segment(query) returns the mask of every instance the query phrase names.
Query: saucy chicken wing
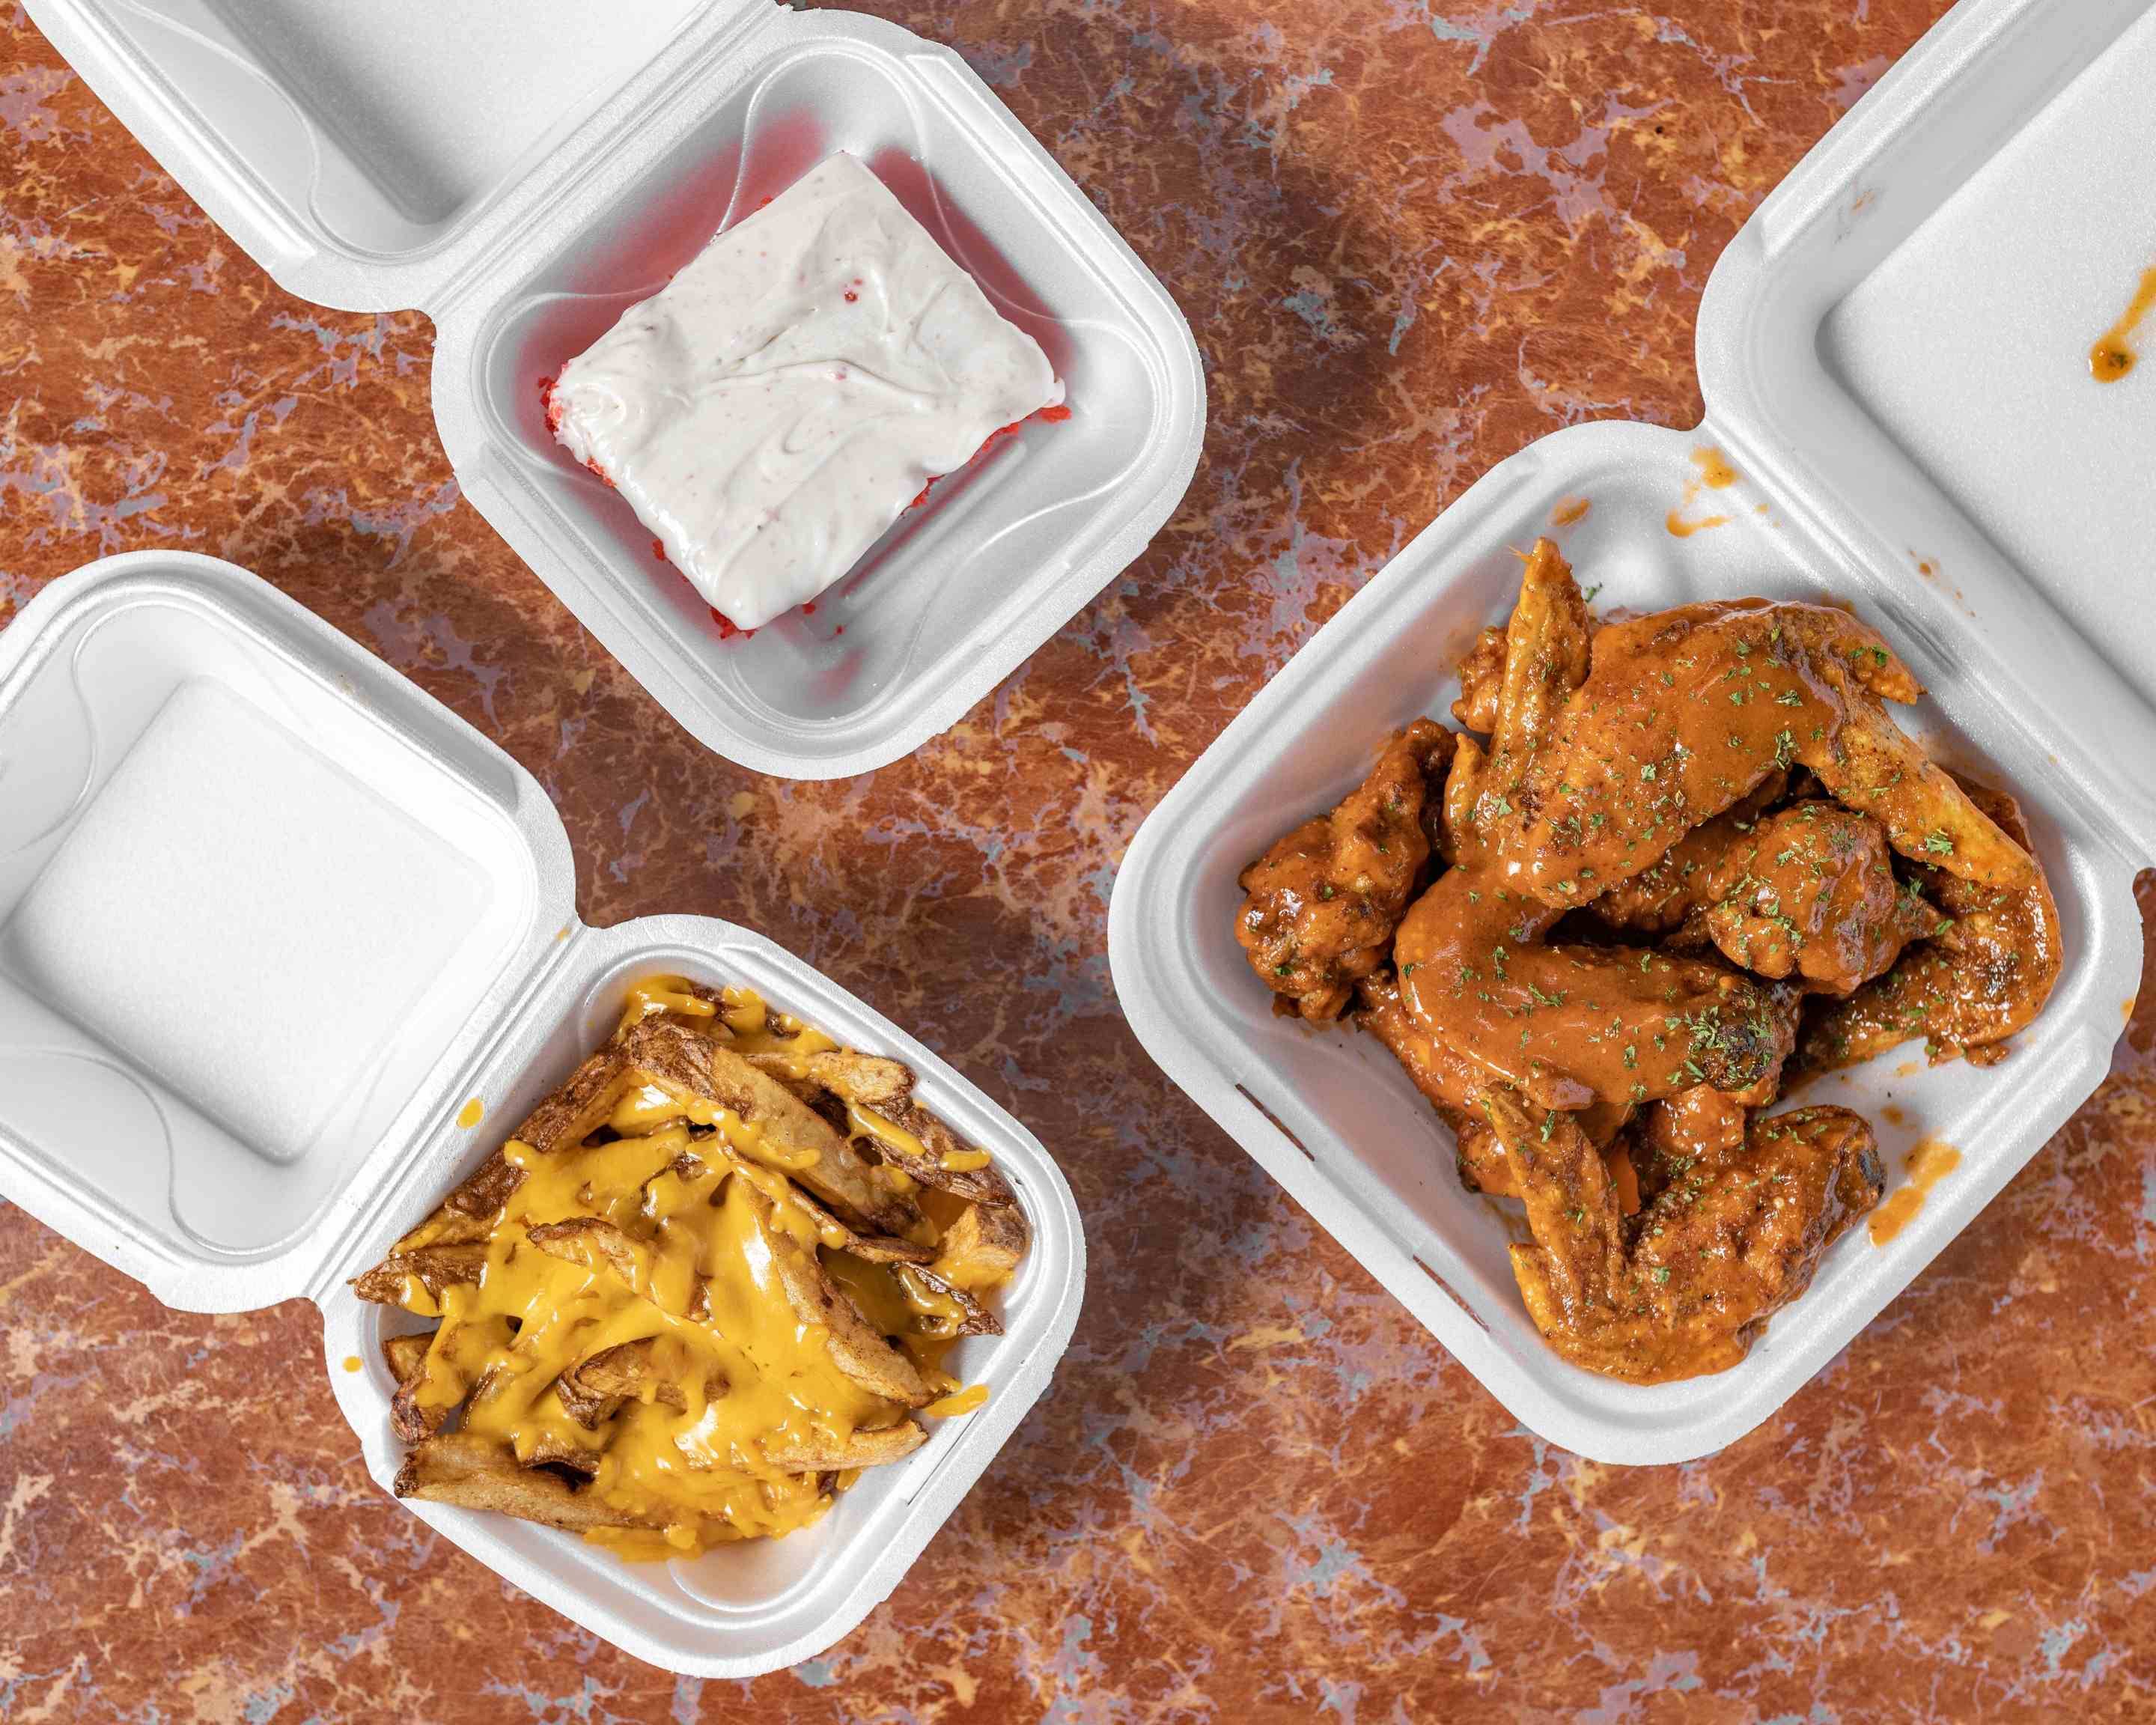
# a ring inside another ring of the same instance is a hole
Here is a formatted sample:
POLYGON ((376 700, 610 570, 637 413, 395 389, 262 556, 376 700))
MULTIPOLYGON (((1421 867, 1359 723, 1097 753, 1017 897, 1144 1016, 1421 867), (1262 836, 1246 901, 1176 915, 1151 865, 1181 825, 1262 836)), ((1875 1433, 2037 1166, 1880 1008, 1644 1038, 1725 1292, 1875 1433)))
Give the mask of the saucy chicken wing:
POLYGON ((2003 1055, 2005 1041, 2035 1019, 2051 994, 2063 963, 2057 911, 2041 869, 2035 865, 2018 803, 2005 793, 1969 784, 1964 793, 2021 850, 2030 865, 2020 886, 1992 886, 1948 872, 1943 866, 1915 865, 1903 897, 1914 920, 1930 919, 1933 938, 1844 1000, 1821 1011, 1805 1025, 1795 1065, 1805 1073, 1857 1064, 1905 1041, 1924 1037, 1934 1064, 1959 1056, 1984 1065, 2003 1055))
POLYGON ((1829 800, 1800 802, 1758 821, 1707 875, 1701 920, 1706 936, 1731 961, 1758 975, 1778 979, 1796 976, 1808 989, 1843 997, 1889 969, 1908 942, 1941 933, 1947 923, 1916 894, 1904 890, 1892 865, 1885 830, 1875 820, 1829 800))
POLYGON ((1399 917, 1430 858, 1430 844, 1422 823, 1430 788, 1451 757, 1455 734, 1427 719, 1416 721, 1387 743, 1368 778, 1332 810, 1294 829, 1244 870, 1238 883, 1247 895, 1237 921, 1237 937, 1259 976, 1291 1011, 1314 1021, 1336 1019, 1352 997, 1354 983, 1384 963, 1399 917))
POLYGON ((1485 1101, 1489 1120, 1511 1163, 1534 1240, 1511 1247, 1516 1277, 1530 1315, 1550 1346, 1575 1365, 1631 1382, 1650 1384, 1726 1369, 1741 1360, 1772 1314, 1804 1291, 1826 1247, 1879 1200, 1885 1181, 1871 1127, 1851 1110, 1820 1106, 1752 1121, 1739 1147, 1712 1155, 1671 1158, 1640 1170, 1643 1208, 1630 1219, 1623 1217, 1602 1158, 1566 1115, 1534 1114, 1515 1096, 1498 1091, 1485 1101))

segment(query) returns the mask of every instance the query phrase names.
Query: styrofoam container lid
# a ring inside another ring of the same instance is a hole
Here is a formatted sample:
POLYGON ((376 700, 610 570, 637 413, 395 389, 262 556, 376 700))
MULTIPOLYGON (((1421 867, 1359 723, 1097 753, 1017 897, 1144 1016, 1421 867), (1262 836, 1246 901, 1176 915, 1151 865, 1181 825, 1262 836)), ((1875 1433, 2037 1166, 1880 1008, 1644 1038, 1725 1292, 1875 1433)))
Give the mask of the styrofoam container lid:
POLYGON ((997 1158, 1029 1216, 1034 1246, 1003 1299, 1004 1335, 968 1339, 951 1368, 992 1392, 978 1414, 945 1423, 904 1463, 870 1471, 813 1530, 659 1565, 626 1564, 571 1536, 439 1504, 413 1511, 503 1576, 634 1655, 696 1676, 745 1676, 810 1656, 841 1636, 889 1592, 1045 1386, 1074 1327, 1083 1292, 1084 1240, 1067 1186, 1037 1140, 949 1066, 792 954, 749 932, 711 919, 662 916, 600 931, 578 925, 567 834, 535 780, 445 708, 269 586, 232 565, 187 553, 143 552, 104 559, 47 586, 0 635, 0 1193, 181 1309, 229 1312, 304 1295, 323 1307, 327 1358, 362 1363, 330 1376, 375 1478, 388 1488, 399 1461, 381 1337, 415 1322, 356 1299, 348 1286, 607 1037, 630 982, 658 973, 747 986, 848 1043, 911 1065, 924 1102, 997 1158))
POLYGON ((1117 878, 1111 909, 1111 956, 1120 1001, 1151 1055, 1531 1430, 1609 1463, 1671 1462, 1713 1452, 1758 1425, 1851 1340, 1981 1208, 2101 1081, 2138 988, 2142 952, 2132 877, 2156 855, 2156 357, 2113 385, 2092 380, 2087 356, 2155 260, 2156 4, 1966 0, 1883 80, 1763 204, 1714 269, 1698 332, 1707 421, 1692 434, 1614 423, 1563 429, 1491 470, 1342 608, 1228 727, 1144 824, 1117 878), (1874 1122, 1893 1179, 1917 1138, 1945 1138, 1963 1162, 1885 1245, 1854 1229, 1738 1367, 1720 1375, 1643 1389, 1578 1371, 1543 1344, 1519 1300, 1507 1256, 1518 1215, 1460 1187, 1445 1130, 1375 1039, 1277 1017, 1233 936, 1239 871, 1293 819, 1329 805, 1363 778, 1382 738, 1419 714, 1445 715, 1459 653, 1512 608, 1521 547, 1554 536, 1601 605, 1640 611, 1730 595, 1848 598, 1897 646, 1930 691, 1910 722, 1942 757, 2016 791, 2058 898, 2066 965, 2051 1004, 2000 1065, 1922 1067, 1917 1045, 1808 1087, 1807 1099, 1850 1105, 1874 1122))
POLYGON ((1195 343, 1179 310, 1099 212, 957 54, 880 20, 841 13, 794 13, 768 0, 651 0, 623 9, 538 0, 506 13, 407 0, 343 8, 314 0, 30 0, 37 24, 181 184, 290 292, 347 310, 424 309, 438 326, 434 392, 438 425, 464 492, 585 625, 701 742, 752 769, 800 778, 843 777, 894 761, 957 721, 1142 551, 1188 488, 1204 431, 1204 386, 1195 343), (660 562, 628 505, 554 444, 540 405, 540 385, 709 240, 824 156, 844 149, 867 162, 1009 319, 1040 343, 1067 388, 1068 422, 1031 424, 937 487, 932 506, 910 512, 807 614, 731 640, 685 581, 660 562))

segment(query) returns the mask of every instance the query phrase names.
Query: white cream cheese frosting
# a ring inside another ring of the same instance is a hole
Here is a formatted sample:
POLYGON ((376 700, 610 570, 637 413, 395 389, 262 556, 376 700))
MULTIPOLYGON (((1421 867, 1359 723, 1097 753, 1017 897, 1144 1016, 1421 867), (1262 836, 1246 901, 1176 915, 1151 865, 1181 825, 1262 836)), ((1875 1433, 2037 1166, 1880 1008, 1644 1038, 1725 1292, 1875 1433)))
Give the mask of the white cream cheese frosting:
POLYGON ((1038 343, 998 313, 982 290, 859 160, 833 155, 770 203, 714 239, 659 293, 629 309, 605 335, 566 365, 549 396, 549 419, 559 443, 609 479, 707 603, 741 629, 755 629, 820 593, 844 575, 933 478, 961 468, 994 432, 1062 400, 1062 387, 1038 343))

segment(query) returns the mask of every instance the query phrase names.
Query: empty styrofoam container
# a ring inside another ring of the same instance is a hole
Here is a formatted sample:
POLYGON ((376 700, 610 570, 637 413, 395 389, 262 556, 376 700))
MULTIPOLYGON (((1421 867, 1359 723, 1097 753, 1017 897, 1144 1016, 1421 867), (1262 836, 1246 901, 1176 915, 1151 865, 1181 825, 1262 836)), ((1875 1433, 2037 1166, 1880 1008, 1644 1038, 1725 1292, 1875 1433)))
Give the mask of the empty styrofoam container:
POLYGON ((434 380, 437 424, 464 493, 576 615, 685 727, 712 749, 755 770, 804 779, 847 776, 894 761, 956 721, 1142 551, 1188 488, 1202 436, 1205 393, 1195 344, 1178 309, 1101 214, 957 54, 885 22, 842 12, 793 13, 769 0, 654 0, 617 8, 541 0, 505 11, 400 0, 344 8, 314 0, 29 0, 33 19, 166 168, 288 291, 341 309, 422 308, 438 326, 434 380), (932 503, 907 513, 814 608, 731 639, 685 579, 660 561, 628 504, 557 447, 545 425, 541 384, 727 227, 834 151, 865 160, 1011 321, 1040 342, 1065 385, 1069 420, 1029 424, 936 488, 932 503))
POLYGON ((1494 468, 1342 608, 1234 721, 1144 824, 1114 887, 1110 945, 1119 999, 1150 1054, 1530 1429, 1575 1452, 1609 1463, 1673 1462, 1717 1450, 1758 1425, 1851 1339, 1999 1189, 2100 1082, 2138 988, 2143 948, 2131 881, 2156 844, 2156 327, 2146 364, 2112 385, 2092 378, 2088 355, 2156 259, 2156 7, 2148 0, 1969 0, 1925 38, 1760 207, 1713 270, 1698 332, 1706 422, 1691 434, 1614 423, 1562 429, 1494 468), (1920 1044, 1810 1086, 1808 1097, 1855 1106, 1878 1127, 1892 1184, 1917 1137, 1944 1138, 1964 1160, 1885 1246, 1853 1229, 1738 1368, 1721 1375, 1643 1389, 1577 1370, 1542 1344, 1517 1292, 1506 1252, 1520 1220, 1459 1184, 1449 1135, 1374 1038, 1278 1017, 1234 937, 1238 871, 1294 821, 1329 806, 1363 776, 1384 737, 1419 714, 1446 715, 1459 653, 1512 606, 1522 548, 1548 532, 1603 605, 1640 610, 1737 595, 1848 599, 1898 648, 1931 692, 1907 721, 1944 757, 2020 794, 2060 904, 2066 966, 2048 1009, 1997 1066, 1922 1068, 1920 1044))
MULTIPOLYGON (((413 1502, 412 1511, 507 1579, 630 1653, 684 1674, 742 1677, 809 1656, 837 1640, 888 1594, 1043 1390, 1072 1332, 1082 1296, 1084 1240, 1067 1186, 1038 1141, 950 1067, 800 960, 758 935, 711 918, 659 916, 603 930, 577 922, 567 837, 536 781, 444 707, 265 584, 233 565, 186 553, 138 552, 100 561, 49 585, 0 634, 0 1193, 180 1309, 230 1312, 305 1296, 323 1312, 329 1373, 373 1476, 387 1487, 400 1460, 380 1341, 406 1314, 358 1301, 348 1287, 608 1035, 630 983, 658 973, 748 987, 850 1045, 901 1060, 918 1073, 923 1103, 996 1157, 1030 1220, 1034 1245, 1002 1300, 1005 1334, 964 1341, 950 1368, 992 1392, 979 1412, 934 1425, 929 1442, 901 1464, 870 1470, 817 1526, 781 1541, 744 1543, 664 1563, 628 1563, 570 1535, 468 1510, 413 1502)), ((245 1442, 204 1409, 203 1437, 245 1442)))

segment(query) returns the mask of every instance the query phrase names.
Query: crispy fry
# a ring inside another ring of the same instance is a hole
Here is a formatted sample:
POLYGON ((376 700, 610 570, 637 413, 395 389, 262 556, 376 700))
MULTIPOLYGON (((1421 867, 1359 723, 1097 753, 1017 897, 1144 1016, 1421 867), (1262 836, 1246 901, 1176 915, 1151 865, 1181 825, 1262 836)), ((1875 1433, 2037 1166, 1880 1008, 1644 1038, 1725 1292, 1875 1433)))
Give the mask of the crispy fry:
POLYGON ((1014 1276, 1029 1243, 1022 1213, 1014 1205, 970 1204, 945 1230, 931 1268, 952 1286, 968 1290, 996 1287, 1014 1276))
POLYGON ((788 1166, 789 1176, 824 1201, 851 1228, 873 1234, 910 1237, 920 1231, 922 1220, 917 1205, 876 1177, 870 1163, 813 1109, 749 1060, 683 1027, 661 1021, 649 1021, 634 1029, 620 1046, 621 1056, 638 1069, 644 1081, 673 1096, 721 1108, 762 1129, 767 1142, 792 1157, 814 1156, 805 1166, 788 1166))
MULTIPOLYGON (((852 1303, 834 1284, 813 1255, 774 1226, 767 1226, 773 1263, 782 1286, 799 1322, 827 1327, 831 1358, 844 1374, 864 1389, 911 1409, 924 1406, 936 1396, 914 1363, 865 1322, 852 1303)), ((769 1201, 758 1195, 757 1202, 767 1211, 769 1201)))
POLYGON ((834 1471, 890 1464, 906 1458, 926 1442, 928 1434, 924 1428, 909 1420, 891 1428, 856 1432, 842 1440, 810 1434, 767 1446, 767 1457, 774 1466, 795 1473, 834 1471))
POLYGON ((947 1192, 975 1204, 1008 1211, 1004 1228, 1018 1230, 1019 1255, 1025 1250, 1025 1227, 1014 1194, 1000 1169, 979 1158, 940 1117, 917 1104, 912 1072, 898 1061, 839 1050, 812 1055, 804 1062, 807 1081, 899 1130, 896 1134, 870 1132, 865 1140, 877 1157, 922 1186, 947 1192))
POLYGON ((902 1265, 891 1266, 891 1275, 921 1315, 916 1321, 913 1332, 942 1340, 968 1335, 1003 1333, 1002 1322, 966 1290, 928 1266, 902 1265))
POLYGON ((644 1254, 619 1226, 599 1218, 578 1218, 529 1228, 526 1237, 541 1250, 595 1271, 608 1270, 634 1288, 647 1278, 643 1275, 644 1254))
POLYGON ((485 1248, 476 1244, 423 1245, 413 1250, 394 1252, 380 1264, 355 1280, 352 1286, 358 1298, 375 1303, 404 1304, 414 1283, 423 1289, 430 1300, 438 1303, 446 1287, 477 1282, 485 1265, 485 1248))
POLYGON ((382 1344, 383 1354, 393 1379, 401 1387, 411 1382, 424 1368, 431 1338, 428 1333, 405 1333, 383 1337, 382 1344))
POLYGON ((636 1517, 605 1504, 593 1489, 575 1487, 552 1473, 521 1465, 511 1453, 489 1439, 458 1431, 427 1436, 409 1450, 393 1486, 395 1495, 507 1515, 567 1531, 583 1532, 598 1528, 665 1527, 664 1518, 636 1517))
MULTIPOLYGON (((677 1409, 686 1403, 681 1387, 655 1368, 656 1339, 649 1337, 615 1345, 587 1358, 557 1379, 554 1389, 577 1422, 597 1431, 626 1401, 640 1399, 648 1388, 654 1400, 677 1409)), ((724 1386, 713 1386, 713 1394, 724 1386)))

